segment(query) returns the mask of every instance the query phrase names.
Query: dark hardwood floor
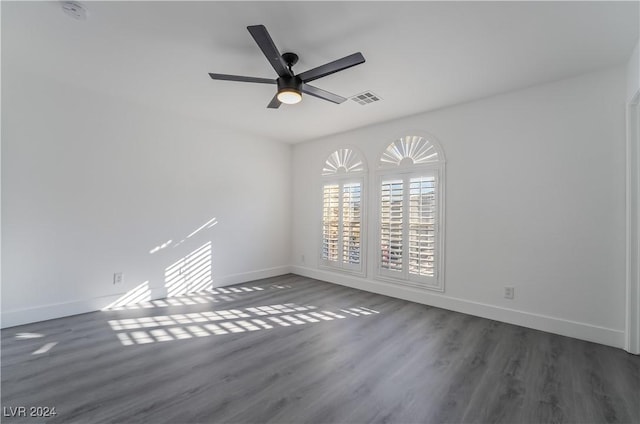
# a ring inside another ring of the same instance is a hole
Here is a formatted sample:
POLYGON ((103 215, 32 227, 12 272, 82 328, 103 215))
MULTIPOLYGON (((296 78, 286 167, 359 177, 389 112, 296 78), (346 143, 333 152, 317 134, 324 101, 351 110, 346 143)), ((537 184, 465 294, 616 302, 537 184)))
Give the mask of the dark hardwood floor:
POLYGON ((618 423, 640 423, 640 358, 622 350, 356 290, 294 275, 289 275, 218 289, 210 293, 181 297, 115 310, 96 312, 2 330, 2 422, 155 423, 618 423), (18 417, 22 405, 26 414, 47 412, 29 407, 55 407, 56 416, 47 418, 18 417))

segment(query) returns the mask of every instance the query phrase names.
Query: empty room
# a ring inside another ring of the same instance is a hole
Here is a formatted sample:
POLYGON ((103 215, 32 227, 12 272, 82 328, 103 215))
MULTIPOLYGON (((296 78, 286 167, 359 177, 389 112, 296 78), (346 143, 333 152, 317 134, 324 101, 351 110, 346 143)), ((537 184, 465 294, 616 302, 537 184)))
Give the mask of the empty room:
POLYGON ((636 1, 552 2, 373 2, 1 1, 1 421, 8 423, 575 423, 640 423, 640 3, 636 1))

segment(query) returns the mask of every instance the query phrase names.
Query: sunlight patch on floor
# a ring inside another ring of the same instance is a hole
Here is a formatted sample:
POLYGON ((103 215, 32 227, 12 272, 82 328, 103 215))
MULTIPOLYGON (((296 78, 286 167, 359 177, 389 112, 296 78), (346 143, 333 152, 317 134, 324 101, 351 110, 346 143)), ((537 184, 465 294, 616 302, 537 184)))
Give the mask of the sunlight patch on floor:
POLYGON ((294 325, 315 324, 326 321, 378 314, 379 311, 364 307, 354 307, 340 309, 336 312, 325 310, 320 310, 317 306, 288 303, 215 311, 211 311, 111 320, 107 321, 112 329, 117 333, 117 337, 124 346, 212 336, 266 330, 278 327, 286 327, 294 325))
POLYGON ((287 289, 291 286, 275 284, 267 287, 251 286, 241 286, 210 288, 194 293, 187 294, 155 300, 139 301, 132 303, 131 300, 135 300, 135 296, 129 298, 131 292, 129 292, 113 303, 102 309, 103 311, 110 310, 128 310, 187 305, 191 305, 223 302, 229 302, 239 299, 238 295, 274 289, 287 289))
POLYGON ((58 342, 51 342, 46 344, 37 350, 32 353, 32 355, 36 355, 43 354, 49 352, 52 348, 58 344, 58 342))

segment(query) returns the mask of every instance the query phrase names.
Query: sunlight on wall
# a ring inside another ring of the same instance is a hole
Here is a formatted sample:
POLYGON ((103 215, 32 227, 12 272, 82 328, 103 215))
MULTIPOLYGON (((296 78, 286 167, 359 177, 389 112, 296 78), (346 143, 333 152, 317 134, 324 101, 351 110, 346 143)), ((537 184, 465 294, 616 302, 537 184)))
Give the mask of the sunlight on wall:
POLYGON ((165 286, 167 290, 167 297, 171 297, 183 294, 202 291, 211 287, 212 283, 211 261, 212 255, 211 240, 200 247, 171 265, 165 269, 165 286))
POLYGON ((122 307, 126 305, 135 304, 145 301, 149 301, 151 296, 151 292, 149 286, 149 281, 144 282, 126 293, 118 299, 105 307, 101 310, 115 309, 114 308, 122 307))
POLYGON ((188 239, 195 235, 201 231, 211 228, 216 225, 217 225, 217 218, 214 217, 208 221, 204 224, 195 230, 186 237, 188 239))
POLYGON ((172 240, 169 240, 155 247, 148 252, 151 254, 153 254, 159 251, 168 247, 172 242, 172 240))
MULTIPOLYGON (((209 229, 218 224, 217 218, 213 217, 204 224, 199 227, 192 232, 177 243, 172 246, 175 248, 182 244, 192 237, 201 232, 205 230, 209 229)), ((153 254, 168 247, 173 243, 172 239, 156 246, 149 251, 149 254, 153 254)))
POLYGON ((174 246, 174 248, 180 245, 185 242, 192 237, 201 232, 205 230, 209 229, 218 224, 217 218, 213 217, 208 221, 204 224, 193 231, 183 239, 174 246))
MULTIPOLYGON (((166 294, 168 298, 201 291, 212 288, 212 245, 210 240, 192 252, 175 262, 164 270, 164 275, 166 294)), ((152 308, 159 306, 168 306, 165 301, 151 301, 151 293, 148 280, 141 285, 126 293, 119 299, 103 308, 102 310, 115 309, 152 308)), ((174 244, 172 238, 150 249, 149 254, 153 254, 170 247, 176 248, 194 236, 218 224, 217 218, 213 217, 190 233, 179 242, 174 244)), ((208 298, 215 302, 214 298, 208 298)))
POLYGON ((239 333, 314 323, 378 314, 378 311, 364 307, 354 307, 341 309, 336 312, 325 310, 319 310, 316 306, 288 303, 226 310, 156 316, 114 320, 110 320, 109 324, 114 331, 118 332, 117 337, 123 345, 145 344, 165 341, 239 333))

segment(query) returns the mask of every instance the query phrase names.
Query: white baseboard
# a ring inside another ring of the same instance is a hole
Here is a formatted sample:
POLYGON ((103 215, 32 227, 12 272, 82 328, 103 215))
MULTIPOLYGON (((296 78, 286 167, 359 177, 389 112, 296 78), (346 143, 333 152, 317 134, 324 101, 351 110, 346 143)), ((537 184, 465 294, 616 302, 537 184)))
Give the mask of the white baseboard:
POLYGON ((625 331, 612 329, 574 321, 501 307, 452 297, 413 288, 393 285, 380 281, 341 274, 329 271, 298 266, 292 266, 290 272, 303 276, 389 296, 463 313, 508 323, 543 331, 620 348, 624 348, 625 340, 625 331))
MULTIPOLYGON (((7 328, 20 325, 53 319, 90 312, 98 311, 122 297, 126 293, 117 293, 117 294, 81 300, 39 306, 17 310, 2 311, 0 322, 0 328, 7 328)), ((276 267, 213 278, 212 287, 220 287, 262 279, 286 274, 291 272, 291 266, 281 266, 276 267)), ((166 297, 166 289, 163 287, 151 287, 150 299, 154 300, 166 297)))
POLYGON ((7 328, 15 326, 53 319, 90 312, 99 310, 120 298, 123 294, 114 294, 116 295, 105 296, 82 300, 51 304, 16 310, 2 311, 0 328, 7 328))
MULTIPOLYGON (((220 287, 292 273, 353 288, 485 318, 602 344, 620 348, 625 347, 625 331, 618 330, 527 312, 456 298, 412 288, 393 285, 384 282, 317 269, 295 266, 281 266, 271 268, 235 274, 214 278, 212 287, 220 287)), ((2 311, 0 328, 4 328, 100 310, 120 297, 125 293, 63 303, 45 305, 26 309, 2 311)), ((166 296, 166 291, 162 288, 151 288, 151 300, 159 299, 166 296)))
POLYGON ((291 267, 287 265, 286 266, 282 266, 247 272, 229 275, 221 277, 214 277, 213 282, 213 287, 220 287, 252 281, 267 278, 283 275, 291 272, 291 267))

